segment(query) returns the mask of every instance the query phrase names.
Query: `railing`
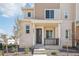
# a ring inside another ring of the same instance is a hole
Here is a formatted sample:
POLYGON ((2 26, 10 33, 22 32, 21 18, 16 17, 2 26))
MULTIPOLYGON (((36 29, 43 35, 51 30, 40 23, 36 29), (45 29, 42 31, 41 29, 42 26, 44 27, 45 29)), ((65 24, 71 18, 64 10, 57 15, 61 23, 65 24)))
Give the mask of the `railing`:
POLYGON ((59 45, 59 39, 57 38, 45 38, 44 41, 44 45, 59 45))

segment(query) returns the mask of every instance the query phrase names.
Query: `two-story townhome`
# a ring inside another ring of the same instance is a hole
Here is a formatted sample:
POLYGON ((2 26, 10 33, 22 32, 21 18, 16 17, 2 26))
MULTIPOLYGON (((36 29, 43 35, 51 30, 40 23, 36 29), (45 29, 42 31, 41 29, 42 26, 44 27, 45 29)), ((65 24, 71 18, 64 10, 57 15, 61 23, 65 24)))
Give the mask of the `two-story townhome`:
POLYGON ((74 22, 75 24, 76 12, 76 4, 74 3, 35 3, 33 7, 28 7, 24 8, 26 7, 22 8, 22 10, 24 15, 24 19, 20 20, 17 21, 18 30, 17 34, 19 42, 19 46, 22 47, 33 47, 33 46, 38 48, 42 47, 44 48, 59 49, 63 47, 64 46, 73 46, 75 42, 74 38, 75 36, 74 37, 75 30, 75 26, 74 22))
POLYGON ((76 43, 76 46, 79 45, 79 3, 76 3, 76 13, 75 26, 76 29, 75 30, 75 36, 74 34, 76 41, 75 39, 76 43))

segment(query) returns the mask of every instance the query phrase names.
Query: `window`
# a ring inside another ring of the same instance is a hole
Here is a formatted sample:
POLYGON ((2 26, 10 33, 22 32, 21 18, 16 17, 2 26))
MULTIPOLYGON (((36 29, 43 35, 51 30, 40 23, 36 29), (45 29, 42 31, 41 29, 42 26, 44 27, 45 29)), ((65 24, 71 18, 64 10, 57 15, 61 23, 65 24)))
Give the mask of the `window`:
POLYGON ((26 33, 29 33, 30 31, 30 27, 28 26, 26 26, 26 33))
POLYGON ((67 17, 69 16, 65 15, 65 19, 69 18, 67 17))
POLYGON ((69 36, 68 31, 68 30, 66 30, 66 38, 68 38, 68 34, 69 36))
POLYGON ((51 18, 49 19, 54 18, 54 10, 46 10, 46 16, 44 17, 49 18, 51 18))
POLYGON ((28 12, 28 17, 31 17, 31 12, 28 12))
POLYGON ((68 15, 66 11, 64 14, 64 18, 67 19, 68 17, 68 15))
POLYGON ((46 30, 46 38, 52 38, 52 30, 46 30))

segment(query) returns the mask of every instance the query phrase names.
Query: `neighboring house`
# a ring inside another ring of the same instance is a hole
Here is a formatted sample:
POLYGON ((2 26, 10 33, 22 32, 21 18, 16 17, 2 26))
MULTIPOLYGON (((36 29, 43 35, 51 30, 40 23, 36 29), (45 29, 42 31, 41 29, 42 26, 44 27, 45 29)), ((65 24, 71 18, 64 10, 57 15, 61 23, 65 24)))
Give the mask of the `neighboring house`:
POLYGON ((11 45, 15 44, 15 40, 10 38, 8 40, 8 45, 13 44, 11 45))
POLYGON ((76 12, 76 4, 74 3, 36 3, 35 2, 34 7, 22 8, 22 10, 24 14, 24 19, 20 20, 17 21, 17 28, 18 26, 17 36, 19 40, 19 46, 22 47, 34 47, 32 46, 37 47, 37 45, 39 49, 41 45, 42 46, 45 48, 59 49, 63 47, 64 46, 68 46, 66 45, 73 47, 71 46, 75 46, 76 43, 75 38, 75 28, 76 12))

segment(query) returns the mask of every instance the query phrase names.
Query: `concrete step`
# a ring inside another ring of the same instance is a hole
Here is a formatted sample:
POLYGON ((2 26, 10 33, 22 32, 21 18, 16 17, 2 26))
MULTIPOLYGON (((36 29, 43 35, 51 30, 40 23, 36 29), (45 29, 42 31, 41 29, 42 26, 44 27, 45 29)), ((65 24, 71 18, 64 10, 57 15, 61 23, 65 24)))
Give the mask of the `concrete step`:
POLYGON ((48 56, 45 54, 35 54, 32 56, 48 56))
POLYGON ((46 50, 44 49, 34 49, 34 54, 46 54, 46 50))

